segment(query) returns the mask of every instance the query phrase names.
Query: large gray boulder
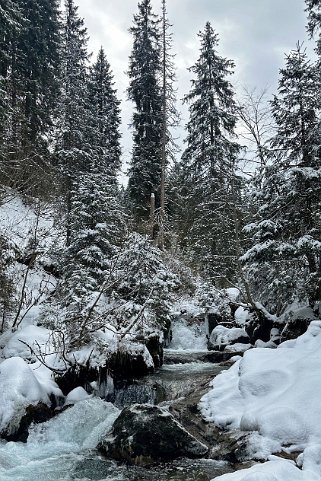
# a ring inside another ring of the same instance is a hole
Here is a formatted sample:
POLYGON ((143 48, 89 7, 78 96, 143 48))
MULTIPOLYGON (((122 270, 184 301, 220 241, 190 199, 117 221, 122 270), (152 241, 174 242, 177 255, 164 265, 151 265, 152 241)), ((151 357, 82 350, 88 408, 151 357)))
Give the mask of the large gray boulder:
POLYGON ((124 409, 113 425, 112 431, 108 437, 100 443, 99 448, 102 453, 117 460, 124 461, 134 464, 150 464, 156 462, 169 460, 180 457, 199 458, 207 454, 208 448, 185 430, 167 410, 158 406, 146 404, 136 404, 132 406, 124 409))

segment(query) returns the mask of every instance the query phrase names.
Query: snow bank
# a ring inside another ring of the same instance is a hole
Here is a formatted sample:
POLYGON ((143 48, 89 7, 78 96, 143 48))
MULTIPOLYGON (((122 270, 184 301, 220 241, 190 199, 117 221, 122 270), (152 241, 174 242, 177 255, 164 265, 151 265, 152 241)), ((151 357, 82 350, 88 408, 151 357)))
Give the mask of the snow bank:
POLYGON ((284 460, 274 460, 258 465, 252 467, 252 468, 221 476, 215 478, 215 481, 319 481, 320 477, 312 472, 310 471, 300 471, 292 462, 284 460))
POLYGON ((226 475, 217 479, 227 481, 233 480, 248 481, 260 480, 275 481, 308 481, 321 480, 321 469, 319 464, 321 455, 321 410, 320 406, 321 390, 321 321, 313 321, 305 334, 293 341, 286 341, 274 350, 257 348, 246 352, 243 358, 235 363, 229 370, 222 373, 212 383, 213 389, 201 399, 200 406, 204 417, 222 428, 239 429, 246 431, 253 431, 251 447, 253 457, 259 459, 267 459, 272 452, 284 450, 291 451, 304 451, 299 461, 302 465, 302 472, 292 464, 281 460, 280 473, 269 469, 270 464, 263 465, 248 471, 226 475), (264 471, 265 478, 259 476, 259 469, 264 471), (315 453, 319 453, 319 458, 315 453))
POLYGON ((44 386, 39 382, 30 366, 22 359, 18 357, 13 357, 2 362, 0 366, 0 431, 7 431, 10 433, 12 429, 18 426, 27 406, 38 403, 40 401, 50 405, 48 394, 44 386))

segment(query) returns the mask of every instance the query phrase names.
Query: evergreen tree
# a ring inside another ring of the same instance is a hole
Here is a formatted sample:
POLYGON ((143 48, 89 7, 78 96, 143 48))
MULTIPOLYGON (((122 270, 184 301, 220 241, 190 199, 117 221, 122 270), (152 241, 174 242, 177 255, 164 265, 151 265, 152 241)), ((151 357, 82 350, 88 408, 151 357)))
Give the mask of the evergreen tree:
POLYGON ((133 36, 134 40, 129 69, 130 84, 128 90, 129 99, 134 102, 135 110, 133 116, 132 126, 134 131, 133 138, 133 153, 129 173, 128 193, 132 203, 133 213, 137 221, 147 218, 149 213, 149 203, 152 192, 156 194, 156 205, 159 206, 159 191, 161 176, 161 147, 162 125, 162 95, 159 81, 161 70, 159 19, 153 14, 150 0, 142 0, 138 6, 138 13, 134 17, 134 24, 130 30, 133 36))
POLYGON ((58 116, 58 127, 56 149, 57 159, 65 182, 67 214, 67 246, 70 242, 71 228, 71 209, 73 185, 78 183, 79 176, 90 169, 90 151, 86 144, 88 123, 87 92, 87 77, 88 61, 87 44, 88 38, 83 19, 78 16, 78 9, 72 0, 65 0, 65 18, 62 57, 62 88, 58 116))
MULTIPOLYGON (((41 183, 36 177, 40 165, 42 169, 42 178, 45 169, 43 169, 48 153, 48 137, 52 129, 54 109, 57 101, 59 86, 60 56, 60 17, 58 0, 18 0, 13 3, 6 0, 2 7, 0 42, 0 87, 3 93, 2 100, 5 104, 5 117, 1 129, 3 142, 2 147, 5 164, 4 169, 4 176, 9 180, 11 185, 30 190, 37 188, 37 184, 41 183)), ((0 106, 0 116, 3 117, 0 106)))
POLYGON ((283 162, 288 158, 288 163, 298 162, 302 165, 308 165, 312 162, 313 152, 315 145, 314 138, 314 134, 318 121, 316 109, 317 83, 317 78, 315 68, 307 58, 306 52, 298 43, 296 50, 291 51, 286 57, 286 61, 285 68, 281 69, 278 90, 278 95, 273 98, 272 105, 272 109, 277 129, 277 133, 273 140, 272 145, 277 151, 277 155, 281 157, 283 162))
POLYGON ((268 168, 262 191, 257 194, 261 205, 257 221, 248 226, 247 231, 252 234, 253 246, 243 258, 250 268, 256 289, 262 300, 266 301, 280 314, 289 300, 306 299, 313 308, 321 301, 321 192, 320 159, 319 141, 317 136, 319 111, 316 96, 315 70, 307 60, 305 52, 299 47, 286 57, 286 66, 281 71, 278 92, 272 103, 273 112, 277 126, 277 133, 273 142, 277 148, 276 158, 273 165, 268 168), (263 292, 262 275, 268 283, 269 289, 277 303, 263 292))
POLYGON ((186 149, 183 154, 179 178, 177 179, 181 206, 179 206, 180 216, 177 220, 181 245, 186 247, 190 250, 195 261, 212 277, 230 277, 233 273, 233 264, 236 254, 234 242, 235 238, 235 223, 238 218, 239 182, 236 176, 236 159, 239 149, 233 139, 236 120, 233 88, 227 78, 232 72, 233 62, 219 56, 216 50, 218 43, 218 37, 208 21, 203 32, 199 33, 201 44, 200 55, 195 65, 190 69, 195 75, 190 93, 183 99, 190 104, 189 110, 190 118, 187 127, 186 149))
POLYGON ((36 149, 42 142, 52 124, 53 111, 56 105, 59 89, 60 53, 60 40, 61 36, 59 4, 59 0, 19 0, 18 4, 25 19, 24 28, 20 30, 16 46, 18 53, 14 74, 18 76, 22 90, 19 94, 21 95, 21 107, 25 116, 22 127, 22 145, 31 145, 36 149))
POLYGON ((320 34, 321 30, 321 5, 319 0, 305 0, 306 6, 306 10, 308 14, 308 23, 307 30, 312 38, 316 33, 319 33, 319 36, 317 40, 316 51, 320 57, 321 55, 321 38, 320 34))
POLYGON ((14 49, 14 41, 22 27, 22 16, 16 4, 10 0, 6 0, 1 3, 0 8, 0 136, 1 146, 0 150, 1 160, 1 173, 4 174, 4 168, 7 154, 6 150, 10 128, 9 127, 11 108, 10 87, 11 65, 14 49))
POLYGON ((169 22, 167 13, 166 0, 162 0, 162 34, 161 38, 162 52, 162 126, 161 149, 161 173, 160 196, 159 228, 158 243, 159 247, 163 249, 165 239, 166 201, 166 177, 169 158, 174 158, 174 154, 177 148, 172 135, 171 128, 176 127, 179 122, 179 115, 176 106, 176 92, 174 88, 174 84, 176 80, 174 62, 174 56, 172 53, 172 34, 170 30, 171 26, 169 22))
POLYGON ((79 18, 77 10, 72 0, 66 0, 66 21, 64 45, 64 81, 60 115, 61 119, 61 127, 57 147, 57 152, 62 174, 66 179, 67 213, 67 245, 64 256, 62 281, 60 287, 61 302, 66 310, 66 329, 75 344, 86 342, 88 330, 94 328, 95 316, 90 314, 92 306, 108 278, 112 260, 120 243, 124 228, 124 217, 117 198, 117 176, 120 165, 120 135, 119 131, 120 119, 119 103, 117 99, 111 71, 103 50, 99 52, 97 62, 87 71, 88 56, 86 47, 87 35, 83 20, 79 18))
POLYGON ((117 98, 112 73, 104 52, 102 47, 98 54, 97 60, 90 70, 88 85, 88 107, 90 114, 88 129, 88 142, 92 153, 95 152, 96 163, 100 170, 104 175, 109 177, 110 183, 116 184, 116 177, 120 168, 121 163, 120 134, 119 129, 121 121, 119 108, 120 102, 117 98))

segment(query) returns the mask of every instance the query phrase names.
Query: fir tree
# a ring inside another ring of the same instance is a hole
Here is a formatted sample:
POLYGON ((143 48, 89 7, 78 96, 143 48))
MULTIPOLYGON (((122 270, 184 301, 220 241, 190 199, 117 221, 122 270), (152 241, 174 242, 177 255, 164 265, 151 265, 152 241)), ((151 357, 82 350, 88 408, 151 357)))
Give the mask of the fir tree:
POLYGON ((312 38, 316 33, 319 33, 319 36, 317 40, 316 51, 320 57, 321 55, 321 38, 320 34, 321 30, 320 31, 321 25, 321 5, 319 0, 305 0, 306 6, 306 10, 308 14, 308 23, 307 30, 312 38))
POLYGON ((0 82, 4 94, 2 98, 6 104, 4 128, 2 132, 4 157, 7 163, 4 169, 4 176, 10 180, 10 185, 29 190, 36 189, 39 182, 35 175, 42 167, 42 177, 45 170, 44 166, 48 152, 48 138, 52 129, 54 109, 57 101, 59 86, 60 56, 60 15, 57 0, 18 0, 13 3, 6 0, 1 8, 4 13, 1 18, 0 49, 0 82))
POLYGON ((161 173, 160 196, 159 228, 158 243, 160 248, 164 248, 164 242, 166 214, 166 177, 169 160, 174 158, 174 153, 178 150, 172 135, 171 128, 176 127, 179 122, 179 114, 176 108, 176 93, 174 86, 176 79, 174 61, 174 56, 172 53, 172 34, 170 30, 171 26, 169 22, 167 13, 166 0, 162 0, 162 34, 161 38, 162 54, 162 124, 161 151, 161 173))
POLYGON ((73 184, 77 185, 80 175, 90 169, 90 153, 86 142, 87 138, 88 118, 87 97, 86 93, 87 87, 87 78, 88 61, 87 44, 88 38, 83 19, 78 16, 78 8, 74 4, 73 0, 65 0, 65 17, 62 56, 62 87, 58 119, 58 132, 56 146, 56 153, 61 172, 65 182, 67 213, 67 245, 70 241, 71 229, 71 212, 72 194, 75 190, 73 184))
POLYGON ((104 175, 108 176, 111 183, 116 184, 116 177, 120 168, 121 163, 120 134, 119 129, 121 121, 119 108, 120 102, 117 98, 112 73, 104 52, 102 47, 98 54, 97 60, 90 70, 88 85, 88 107, 90 115, 88 130, 88 143, 92 152, 96 158, 96 163, 100 170, 104 175))
POLYGON ((138 6, 138 13, 134 17, 134 24, 130 30, 134 39, 129 68, 130 85, 128 89, 128 96, 134 103, 134 111, 132 125, 134 131, 133 138, 133 153, 129 173, 128 193, 132 203, 133 212, 137 221, 147 218, 149 213, 149 203, 151 194, 156 193, 157 207, 159 206, 159 191, 161 176, 161 147, 162 125, 162 94, 159 80, 161 69, 159 19, 153 14, 150 0, 142 0, 138 6))
POLYGON ((203 32, 199 33, 201 44, 200 55, 195 65, 190 68, 196 77, 192 80, 192 89, 184 100, 190 104, 189 110, 190 118, 187 127, 186 149, 183 154, 178 186, 181 203, 181 219, 177 219, 182 245, 188 247, 195 261, 202 264, 210 277, 230 277, 233 272, 233 264, 236 254, 233 242, 236 218, 238 217, 237 204, 239 197, 239 182, 235 174, 236 166, 236 159, 239 149, 238 145, 232 140, 236 122, 234 95, 232 87, 226 76, 232 74, 233 62, 219 56, 216 50, 218 43, 218 36, 208 22, 203 32))
POLYGON ((40 145, 52 124, 53 111, 56 105, 59 89, 60 53, 60 40, 61 36, 59 4, 59 0, 19 0, 18 4, 25 19, 24 28, 20 30, 16 46, 18 54, 15 69, 16 74, 19 78, 21 87, 21 105, 25 118, 22 127, 22 144, 30 144, 35 148, 40 145))
POLYGON ((272 145, 277 151, 277 155, 281 156, 284 162, 286 157, 290 163, 298 162, 302 165, 308 165, 312 163, 313 152, 315 144, 314 139, 314 134, 318 121, 316 109, 317 83, 315 68, 307 58, 306 52, 298 43, 296 50, 291 51, 286 58, 286 63, 285 68, 281 69, 278 90, 278 95, 273 98, 272 105, 272 109, 277 129, 277 134, 273 140, 272 145))
POLYGON ((278 93, 272 103, 277 129, 274 143, 277 148, 274 164, 268 168, 262 191, 257 194, 261 206, 258 213, 258 220, 247 227, 247 231, 252 235, 253 245, 243 257, 251 271, 256 291, 260 294, 261 299, 266 301, 280 314, 289 300, 299 299, 308 301, 313 308, 321 301, 321 197, 320 152, 318 137, 319 110, 316 101, 316 86, 314 69, 306 59, 306 55, 299 47, 286 57, 286 66, 280 72, 278 93), (265 295, 261 274, 266 277, 264 283, 268 282, 270 293, 276 299, 277 303, 265 295))

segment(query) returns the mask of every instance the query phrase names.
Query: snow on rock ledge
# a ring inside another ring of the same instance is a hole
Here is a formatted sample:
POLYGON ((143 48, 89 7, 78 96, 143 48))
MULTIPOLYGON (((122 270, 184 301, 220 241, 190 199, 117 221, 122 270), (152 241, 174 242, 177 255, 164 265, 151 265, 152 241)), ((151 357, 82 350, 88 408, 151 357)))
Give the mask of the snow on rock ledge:
POLYGON ((223 350, 227 345, 238 343, 247 344, 249 343, 249 337, 245 330, 241 328, 227 328, 221 325, 214 328, 210 336, 209 343, 209 349, 219 350, 223 350))
POLYGON ((50 401, 46 390, 37 379, 33 371, 27 363, 22 359, 18 357, 14 357, 3 361, 0 365, 0 432, 10 435, 19 429, 20 422, 25 413, 28 406, 37 404, 40 402, 50 406, 50 401))

